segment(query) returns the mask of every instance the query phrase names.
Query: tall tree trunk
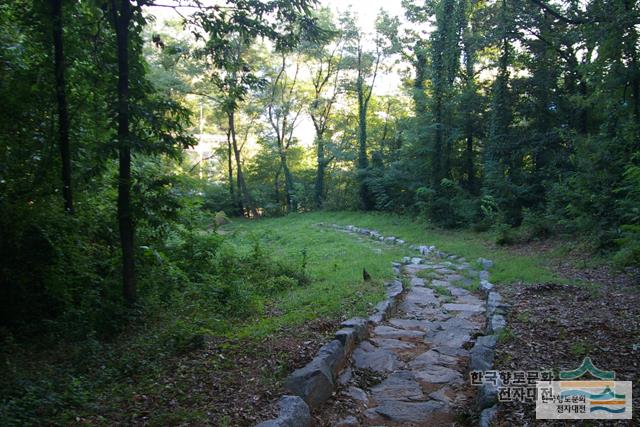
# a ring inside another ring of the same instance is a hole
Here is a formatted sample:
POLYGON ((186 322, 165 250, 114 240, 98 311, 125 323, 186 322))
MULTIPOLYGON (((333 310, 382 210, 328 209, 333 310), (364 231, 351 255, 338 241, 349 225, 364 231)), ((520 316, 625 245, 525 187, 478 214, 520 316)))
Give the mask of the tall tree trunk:
POLYGON ((294 198, 293 189, 293 177, 288 166, 287 158, 285 149, 281 146, 279 150, 279 154, 284 175, 285 181, 285 188, 287 208, 287 212, 295 212, 297 209, 297 205, 294 198))
POLYGON ((233 204, 234 212, 238 214, 242 212, 242 208, 241 203, 239 199, 236 194, 234 186, 233 165, 233 152, 231 138, 231 129, 229 128, 227 132, 227 166, 228 170, 229 190, 230 197, 233 204))
POLYGON ((54 65, 56 92, 58 115, 58 129, 59 147, 62 165, 62 181, 63 185, 62 192, 64 200, 64 208, 67 213, 73 214, 74 210, 72 192, 71 161, 71 157, 69 137, 69 131, 70 125, 66 95, 65 70, 65 63, 63 47, 63 23, 62 0, 51 0, 52 13, 54 52, 54 65))
POLYGON ((277 170, 275 175, 274 182, 274 193, 275 203, 277 206, 281 206, 280 193, 280 186, 279 177, 281 169, 282 169, 280 164, 277 170))
POLYGON ((359 74, 357 82, 358 108, 358 142, 359 146, 358 155, 358 169, 360 182, 360 186, 359 190, 362 207, 366 210, 371 210, 374 206, 371 193, 368 185, 366 181, 366 176, 369 164, 367 154, 367 126, 366 122, 367 102, 365 91, 363 78, 359 74))
POLYGON ((235 111, 228 111, 228 120, 231 137, 232 145, 236 162, 237 187, 242 199, 243 210, 245 210, 254 217, 259 216, 250 194, 248 191, 242 170, 241 157, 240 151, 238 147, 235 126, 235 111))
POLYGON ((321 209, 323 205, 324 199, 324 185, 325 171, 327 164, 325 154, 324 141, 322 135, 317 136, 317 165, 315 185, 315 193, 314 195, 316 208, 321 209))
POLYGON ((136 299, 134 236, 135 232, 130 203, 131 181, 131 156, 129 123, 130 119, 129 102, 129 28, 131 17, 131 8, 129 0, 112 0, 115 18, 118 70, 118 84, 117 88, 118 108, 117 120, 118 126, 119 173, 118 186, 118 215, 119 229, 122 253, 122 264, 123 293, 125 301, 129 304, 133 304, 136 299))

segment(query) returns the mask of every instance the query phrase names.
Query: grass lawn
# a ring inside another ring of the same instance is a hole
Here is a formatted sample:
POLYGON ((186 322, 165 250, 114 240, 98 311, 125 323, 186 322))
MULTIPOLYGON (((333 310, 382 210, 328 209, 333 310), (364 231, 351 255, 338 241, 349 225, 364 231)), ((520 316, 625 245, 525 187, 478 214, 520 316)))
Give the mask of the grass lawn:
MULTIPOLYGON (((492 259, 496 265, 491 269, 492 281, 499 283, 510 283, 514 282, 535 283, 560 280, 558 276, 546 267, 547 257, 540 255, 520 255, 514 252, 508 247, 500 247, 493 244, 493 237, 491 233, 480 233, 467 230, 446 230, 430 227, 424 222, 406 216, 381 213, 344 212, 316 212, 258 221, 241 221, 234 224, 233 229, 247 233, 252 232, 266 237, 265 243, 275 250, 280 251, 286 256, 294 255, 305 247, 318 246, 328 243, 326 239, 313 240, 327 234, 317 230, 314 225, 321 222, 328 224, 352 225, 379 230, 385 235, 393 235, 413 244, 435 245, 441 250, 466 257, 470 262, 480 257, 492 259), (286 248, 283 243, 283 238, 286 243, 286 248)), ((320 272, 326 280, 334 279, 333 272, 325 268, 320 272)), ((315 263, 321 262, 321 259, 311 259, 315 263)), ((330 253, 324 262, 331 261, 330 253)), ((353 242, 353 236, 346 239, 353 242)))

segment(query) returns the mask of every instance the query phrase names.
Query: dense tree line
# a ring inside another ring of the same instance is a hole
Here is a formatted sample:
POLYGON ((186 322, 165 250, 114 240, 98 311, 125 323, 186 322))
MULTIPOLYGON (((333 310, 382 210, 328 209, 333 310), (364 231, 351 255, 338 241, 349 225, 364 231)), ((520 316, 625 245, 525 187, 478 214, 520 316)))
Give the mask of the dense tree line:
POLYGON ((173 5, 181 19, 158 26, 145 12, 153 1, 73 2, 54 0, 41 3, 18 1, 0 6, 1 139, 0 198, 3 322, 10 324, 33 318, 43 319, 134 304, 164 285, 149 283, 168 264, 154 264, 149 257, 166 258, 171 241, 179 234, 187 243, 207 211, 254 217, 322 209, 358 209, 400 212, 420 216, 439 226, 494 230, 500 243, 552 233, 587 236, 595 249, 614 250, 621 264, 638 262, 640 187, 639 145, 640 83, 638 31, 639 5, 632 0, 553 1, 531 0, 405 0, 405 20, 381 12, 371 33, 360 28, 352 10, 335 13, 305 1, 228 2, 227 6, 173 5), (194 162, 183 151, 196 143, 195 132, 222 136, 224 142, 206 159, 194 162), (298 128, 306 123, 313 134, 301 142, 298 128), (389 93, 381 89, 391 80, 402 81, 389 93))
MULTIPOLYGON (((513 1, 437 0, 404 2, 408 26, 382 12, 372 34, 364 34, 349 10, 335 17, 327 9, 316 13, 325 28, 333 34, 324 41, 281 53, 280 64, 269 59, 269 46, 262 46, 262 64, 257 57, 252 66, 264 69, 257 74, 267 75, 279 67, 279 79, 267 78, 247 109, 274 111, 273 99, 265 103, 264 93, 280 96, 279 112, 309 116, 316 130, 313 147, 300 146, 288 132, 254 129, 251 133, 262 142, 259 154, 235 161, 236 169, 247 169, 247 188, 263 215, 324 208, 341 209, 390 210, 424 216, 437 225, 495 230, 500 243, 555 233, 586 236, 594 249, 615 250, 621 264, 637 262, 638 202, 638 2, 622 0, 580 2, 524 0, 513 1), (401 91, 388 96, 375 88, 390 75, 402 76, 401 91), (290 84, 287 101, 283 97, 283 77, 290 84), (283 162, 285 150, 300 150, 283 162), (299 72, 301 63, 310 70, 302 76, 299 72)), ((256 121, 269 122, 258 114, 256 121)))

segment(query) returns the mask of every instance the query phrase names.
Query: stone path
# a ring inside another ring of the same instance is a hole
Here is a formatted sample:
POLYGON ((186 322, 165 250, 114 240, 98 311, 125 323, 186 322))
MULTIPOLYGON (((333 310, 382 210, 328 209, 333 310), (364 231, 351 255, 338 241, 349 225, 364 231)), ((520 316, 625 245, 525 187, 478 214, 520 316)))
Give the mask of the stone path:
POLYGON ((405 259, 405 264, 398 267, 408 288, 395 311, 389 318, 374 325, 368 340, 361 342, 352 354, 350 365, 339 377, 341 387, 333 403, 329 404, 322 417, 329 425, 342 426, 437 426, 454 425, 460 411, 472 404, 475 392, 468 382, 469 352, 475 339, 485 329, 485 302, 471 291, 478 282, 478 273, 464 259, 453 256, 446 258, 424 256, 405 259))

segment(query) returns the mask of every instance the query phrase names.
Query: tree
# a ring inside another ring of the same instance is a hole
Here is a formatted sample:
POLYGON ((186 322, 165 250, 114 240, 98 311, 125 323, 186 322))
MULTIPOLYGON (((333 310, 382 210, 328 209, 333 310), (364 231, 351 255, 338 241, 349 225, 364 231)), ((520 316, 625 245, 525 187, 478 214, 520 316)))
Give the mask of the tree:
POLYGON ((119 162, 118 191, 118 218, 122 256, 123 295, 127 303, 132 304, 136 299, 136 293, 134 239, 135 232, 131 207, 131 154, 129 98, 129 29, 133 12, 129 0, 112 0, 112 10, 116 35, 118 71, 117 102, 117 129, 119 162))
POLYGON ((300 63, 294 60, 292 64, 287 64, 287 56, 286 52, 280 52, 280 65, 275 68, 271 74, 266 102, 268 119, 271 126, 276 144, 276 148, 280 162, 280 167, 284 174, 287 212, 294 212, 298 209, 294 187, 294 180, 287 161, 288 152, 294 141, 293 133, 304 106, 304 101, 297 90, 299 83, 298 79, 300 68, 300 63))
POLYGON ((366 183, 366 177, 369 164, 367 149, 367 113, 369 104, 382 62, 386 59, 399 52, 399 46, 398 33, 399 21, 397 17, 391 17, 382 9, 376 21, 376 30, 374 36, 374 45, 371 50, 365 42, 366 36, 357 26, 350 12, 345 13, 340 20, 345 41, 345 58, 349 63, 349 67, 355 71, 355 80, 353 84, 357 99, 358 133, 358 153, 357 168, 359 179, 361 205, 366 210, 374 209, 374 201, 371 193, 366 183))
POLYGON ((332 111, 340 90, 339 79, 342 66, 342 49, 343 37, 334 24, 329 10, 325 8, 318 11, 319 23, 330 35, 323 43, 313 42, 304 42, 299 49, 304 55, 305 62, 308 66, 311 76, 312 94, 308 109, 315 131, 316 159, 317 165, 314 192, 315 208, 322 208, 325 196, 325 170, 336 157, 327 155, 327 146, 330 140, 327 136, 332 111))
POLYGON ((58 140, 62 166, 62 191, 65 209, 68 213, 73 214, 74 210, 72 192, 71 161, 71 154, 69 138, 69 128, 70 130, 68 107, 66 95, 65 72, 65 62, 63 36, 63 19, 62 0, 51 0, 53 32, 54 52, 54 62, 56 95, 58 112, 58 140))

